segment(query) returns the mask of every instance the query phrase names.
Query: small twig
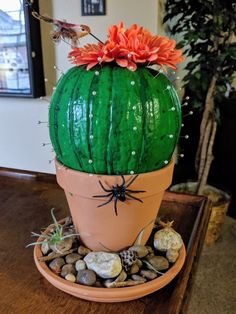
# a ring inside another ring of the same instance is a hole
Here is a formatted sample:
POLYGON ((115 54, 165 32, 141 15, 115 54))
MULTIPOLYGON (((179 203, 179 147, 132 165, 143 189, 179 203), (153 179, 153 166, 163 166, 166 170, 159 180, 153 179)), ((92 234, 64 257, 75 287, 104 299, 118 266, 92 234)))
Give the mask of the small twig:
POLYGON ((71 249, 71 250, 61 253, 57 253, 53 252, 46 256, 39 257, 38 260, 38 261, 43 262, 49 261, 54 259, 60 257, 67 255, 74 252, 75 251, 77 250, 75 249, 71 249))
POLYGON ((131 280, 127 281, 117 282, 107 283, 106 286, 108 288, 117 288, 122 287, 133 286, 145 283, 146 281, 146 279, 142 279, 144 280, 135 281, 131 280))

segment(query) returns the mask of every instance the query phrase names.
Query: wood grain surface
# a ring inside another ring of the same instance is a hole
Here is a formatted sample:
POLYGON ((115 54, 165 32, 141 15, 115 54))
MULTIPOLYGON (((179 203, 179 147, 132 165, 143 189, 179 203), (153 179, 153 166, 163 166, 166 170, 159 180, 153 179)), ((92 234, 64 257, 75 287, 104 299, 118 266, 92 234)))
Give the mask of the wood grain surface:
POLYGON ((174 227, 183 237, 187 251, 187 256, 185 264, 181 272, 172 282, 162 289, 152 294, 137 300, 123 303, 99 303, 82 300, 66 294, 56 289, 42 277, 35 267, 32 254, 33 249, 24 247, 31 242, 30 231, 39 232, 41 228, 47 227, 51 223, 50 210, 53 206, 58 219, 68 216, 69 212, 64 193, 54 182, 26 178, 22 175, 17 177, 0 175, 0 276, 0 314, 21 314, 36 313, 61 314, 66 313, 93 314, 142 314, 169 314, 186 312, 186 297, 190 280, 196 267, 196 261, 200 253, 209 217, 209 205, 204 197, 179 195, 172 193, 166 193, 159 215, 164 219, 175 219, 174 227))

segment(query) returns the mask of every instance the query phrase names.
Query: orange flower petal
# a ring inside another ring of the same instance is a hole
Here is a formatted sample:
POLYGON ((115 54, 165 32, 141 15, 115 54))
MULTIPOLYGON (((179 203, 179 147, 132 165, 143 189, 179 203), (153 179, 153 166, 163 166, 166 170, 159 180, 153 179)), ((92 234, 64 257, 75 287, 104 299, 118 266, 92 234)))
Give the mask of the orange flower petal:
POLYGON ((86 69, 89 70, 93 67, 97 65, 99 63, 97 62, 93 62, 88 64, 86 69))
POLYGON ((116 63, 120 66, 123 67, 127 67, 128 65, 128 60, 126 59, 121 59, 117 58, 116 60, 115 58, 116 63))
POLYGON ((184 60, 181 50, 175 49, 176 45, 176 41, 164 36, 154 36, 147 30, 135 24, 126 30, 122 21, 117 25, 112 25, 109 29, 109 35, 108 39, 104 44, 100 43, 96 44, 88 44, 80 48, 75 48, 70 52, 68 56, 71 62, 77 65, 87 64, 87 69, 90 69, 99 63, 111 62, 114 61, 120 66, 129 68, 136 71, 138 63, 147 64, 157 64, 163 67, 168 66, 172 68, 176 68, 176 64, 184 60))

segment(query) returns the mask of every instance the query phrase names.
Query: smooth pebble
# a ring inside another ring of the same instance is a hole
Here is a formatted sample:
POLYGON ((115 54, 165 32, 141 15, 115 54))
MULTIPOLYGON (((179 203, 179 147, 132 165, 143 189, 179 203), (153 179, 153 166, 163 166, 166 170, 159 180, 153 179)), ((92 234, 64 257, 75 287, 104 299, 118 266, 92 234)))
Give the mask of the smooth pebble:
POLYGON ((45 255, 47 255, 49 252, 51 250, 49 245, 48 242, 44 242, 43 244, 42 242, 41 249, 42 253, 45 255))
POLYGON ((86 263, 82 260, 78 260, 77 262, 76 260, 75 267, 77 271, 86 269, 86 263))
POLYGON ((135 252, 136 252, 138 257, 141 258, 146 257, 144 256, 148 255, 149 251, 148 250, 145 246, 141 245, 137 245, 130 247, 129 250, 135 252))
POLYGON ((76 270, 74 265, 72 264, 66 264, 62 266, 61 272, 61 276, 65 278, 67 276, 65 275, 71 274, 76 275, 76 270))
POLYGON ((135 281, 142 281, 144 278, 142 276, 135 274, 134 274, 130 277, 135 281))
POLYGON ((75 282, 76 280, 76 279, 75 275, 71 274, 67 274, 65 277, 66 280, 71 282, 75 282))
MULTIPOLYGON (((155 270, 159 271, 168 269, 169 267, 169 263, 167 259, 165 257, 161 256, 147 256, 145 259, 153 266, 155 270)), ((151 269, 152 271, 152 269, 147 263, 147 268, 151 269)))
POLYGON ((131 274, 135 274, 139 272, 139 267, 136 263, 132 265, 130 270, 129 273, 131 274))
POLYGON ((79 260, 80 258, 81 260, 81 255, 80 255, 76 253, 70 253, 72 254, 68 254, 66 257, 66 263, 71 264, 72 264, 79 260))
POLYGON ((60 273, 61 269, 61 268, 65 263, 64 259, 60 257, 58 258, 53 259, 53 260, 50 262, 49 267, 52 271, 56 273, 60 273))
POLYGON ((84 256, 85 255, 86 255, 92 251, 86 247, 85 247, 81 245, 80 245, 78 249, 78 252, 79 254, 84 256))
POLYGON ((179 250, 182 246, 183 245, 183 241, 180 235, 174 229, 170 228, 163 228, 155 233, 154 238, 154 246, 157 250, 162 251, 166 251, 170 249, 172 249, 179 250))
POLYGON ((157 275, 154 271, 148 270, 141 270, 140 274, 149 280, 151 280, 157 277, 157 275))
POLYGON ((119 275, 122 269, 121 261, 120 257, 116 254, 103 252, 91 252, 85 256, 84 260, 86 264, 87 268, 92 270, 98 275, 103 278, 107 279, 108 278, 113 278, 119 275))
POLYGON ((166 254, 166 258, 167 258, 169 262, 174 263, 175 263, 179 256, 179 254, 178 250, 170 249, 168 250, 167 250, 166 254))
POLYGON ((82 270, 78 271, 76 281, 78 283, 84 285, 92 286, 96 281, 96 275, 94 271, 93 270, 85 269, 87 270, 82 270))
POLYGON ((73 239, 71 238, 67 238, 63 240, 58 243, 52 244, 51 243, 50 247, 54 252, 59 253, 63 253, 71 249, 73 243, 73 239))

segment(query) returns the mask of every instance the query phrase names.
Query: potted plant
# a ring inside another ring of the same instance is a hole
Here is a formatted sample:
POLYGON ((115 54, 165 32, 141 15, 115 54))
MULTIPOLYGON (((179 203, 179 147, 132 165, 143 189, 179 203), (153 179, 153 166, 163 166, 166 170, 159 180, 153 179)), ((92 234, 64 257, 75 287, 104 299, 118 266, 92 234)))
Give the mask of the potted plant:
POLYGON ((190 96, 191 100, 190 105, 194 108, 199 108, 201 112, 198 116, 201 120, 199 139, 195 156, 195 166, 197 174, 197 184, 191 186, 195 193, 202 194, 213 195, 213 202, 225 199, 225 206, 219 208, 221 215, 219 220, 219 213, 212 212, 212 218, 218 216, 217 223, 219 223, 213 231, 213 236, 210 242, 214 241, 219 235, 218 230, 228 206, 229 200, 228 195, 218 190, 211 188, 207 185, 211 164, 213 160, 213 148, 215 141, 217 127, 220 120, 220 113, 219 106, 230 93, 235 70, 236 44, 233 40, 236 22, 235 13, 236 10, 235 5, 232 1, 222 1, 218 0, 208 1, 178 1, 168 0, 166 3, 166 14, 163 22, 169 21, 173 24, 168 28, 172 34, 181 33, 183 38, 178 47, 185 47, 185 53, 192 58, 186 65, 186 74, 183 79, 185 90, 185 95, 190 96), (219 193, 219 197, 214 196, 219 193))
POLYGON ((50 137, 57 156, 56 165, 58 183, 65 191, 76 229, 86 246, 94 250, 100 250, 106 248, 117 251, 131 245, 145 226, 142 243, 146 242, 151 232, 164 191, 171 183, 173 168, 172 155, 178 139, 181 126, 181 111, 178 96, 168 77, 162 73, 164 67, 176 68, 176 63, 183 61, 181 50, 175 50, 175 41, 159 36, 154 36, 148 31, 134 24, 128 29, 122 24, 111 26, 107 42, 79 47, 73 47, 68 58, 76 65, 61 77, 52 97, 49 115, 50 137), (157 71, 148 67, 152 65, 159 65, 162 70, 157 71))
POLYGON ((34 258, 39 271, 56 287, 73 295, 96 301, 125 301, 146 295, 166 285, 180 270, 185 260, 185 250, 181 236, 172 227, 172 222, 166 223, 150 239, 150 246, 145 246, 154 226, 157 227, 157 215, 164 192, 171 183, 174 164, 172 156, 179 136, 181 125, 181 107, 177 93, 168 76, 163 74, 167 67, 176 69, 176 64, 183 60, 182 51, 175 49, 176 42, 166 37, 154 36, 147 30, 135 24, 127 29, 122 22, 109 28, 108 39, 104 43, 98 38, 99 43, 82 47, 76 45, 79 38, 89 34, 96 38, 87 25, 78 25, 45 17, 33 12, 35 17, 54 24, 56 28, 52 34, 54 40, 72 41, 72 50, 69 54, 69 59, 75 66, 62 75, 53 93, 49 111, 49 127, 51 141, 56 154, 56 174, 59 185, 64 189, 69 205, 73 223, 64 221, 57 222, 53 215, 54 226, 49 226, 35 244, 34 258), (143 277, 132 278, 133 274, 141 273, 143 264, 149 266, 149 281, 143 289, 134 287, 148 281, 143 277), (125 291, 117 291, 105 292, 104 286, 112 289, 118 287, 126 287, 125 291), (142 263, 137 259, 146 257, 142 263), (64 268, 70 271, 65 276, 64 268), (158 70, 150 67, 159 66, 158 70), (155 280, 157 274, 162 276, 155 280), (84 285, 91 286, 84 289, 84 285))

